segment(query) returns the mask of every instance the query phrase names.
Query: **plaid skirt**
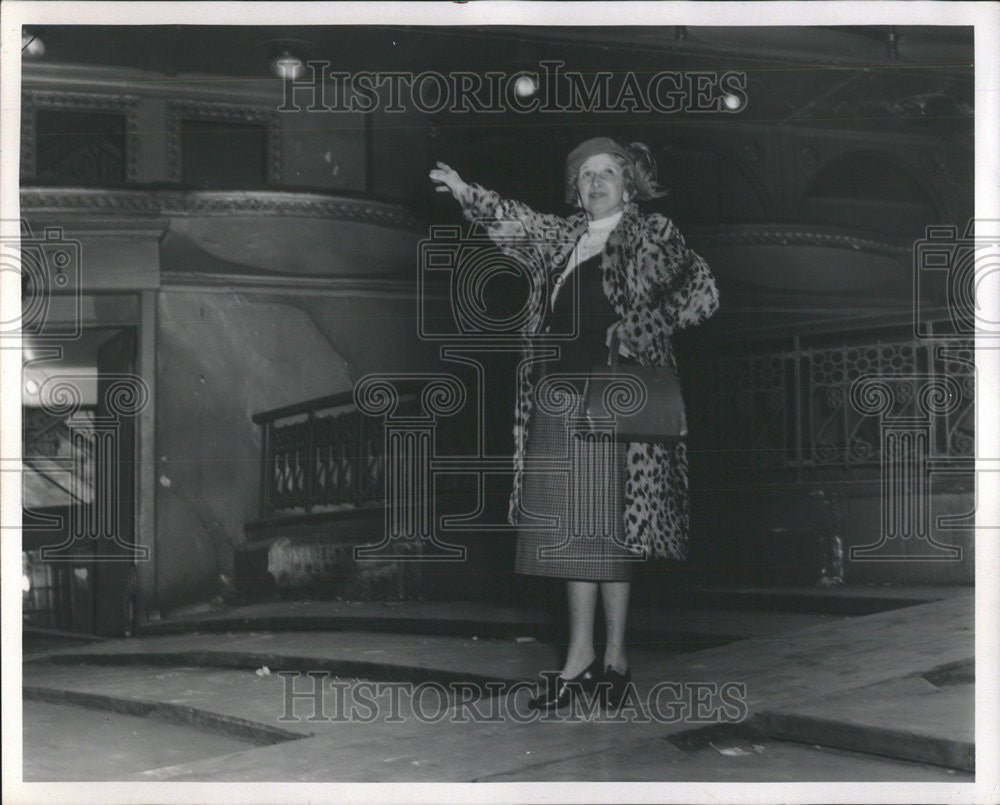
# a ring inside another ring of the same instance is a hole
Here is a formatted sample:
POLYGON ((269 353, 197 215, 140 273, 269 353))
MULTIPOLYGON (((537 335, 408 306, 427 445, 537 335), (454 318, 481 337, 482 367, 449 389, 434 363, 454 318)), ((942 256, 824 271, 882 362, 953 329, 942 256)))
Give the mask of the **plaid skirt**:
MULTIPOLYGON (((533 410, 522 483, 521 505, 523 510, 517 538, 515 571, 522 574, 592 581, 630 581, 633 564, 642 559, 624 548, 624 516, 625 444, 597 441, 588 433, 572 433, 566 417, 545 413, 536 405, 533 410), (542 470, 531 465, 543 459, 548 466, 542 470)), ((575 403, 582 397, 578 388, 575 403)))

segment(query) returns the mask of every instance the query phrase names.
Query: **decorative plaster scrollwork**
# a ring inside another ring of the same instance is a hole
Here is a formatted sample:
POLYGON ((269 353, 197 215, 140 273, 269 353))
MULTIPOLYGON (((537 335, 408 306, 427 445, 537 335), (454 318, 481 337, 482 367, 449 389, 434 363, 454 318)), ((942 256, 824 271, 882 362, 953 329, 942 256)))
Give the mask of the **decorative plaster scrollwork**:
POLYGON ((337 197, 286 191, 200 191, 192 192, 121 190, 93 190, 70 188, 21 187, 21 206, 24 211, 55 210, 103 214, 194 215, 218 215, 261 214, 349 221, 420 233, 428 231, 426 222, 403 206, 369 199, 337 197))
POLYGON ((844 249, 897 257, 909 257, 913 246, 905 246, 879 239, 863 237, 844 232, 829 232, 816 229, 794 228, 772 225, 738 226, 713 226, 691 227, 689 237, 692 243, 720 246, 749 246, 780 245, 813 246, 844 249))

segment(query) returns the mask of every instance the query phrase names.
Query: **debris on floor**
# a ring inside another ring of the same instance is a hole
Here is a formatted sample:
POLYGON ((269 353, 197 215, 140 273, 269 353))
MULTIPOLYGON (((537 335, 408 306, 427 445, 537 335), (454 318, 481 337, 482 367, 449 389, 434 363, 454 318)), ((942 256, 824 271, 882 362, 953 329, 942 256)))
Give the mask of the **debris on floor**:
POLYGON ((719 753, 726 756, 735 757, 749 756, 756 754, 760 754, 764 752, 764 746, 759 744, 754 744, 739 746, 735 745, 729 746, 718 746, 710 740, 709 745, 719 753))

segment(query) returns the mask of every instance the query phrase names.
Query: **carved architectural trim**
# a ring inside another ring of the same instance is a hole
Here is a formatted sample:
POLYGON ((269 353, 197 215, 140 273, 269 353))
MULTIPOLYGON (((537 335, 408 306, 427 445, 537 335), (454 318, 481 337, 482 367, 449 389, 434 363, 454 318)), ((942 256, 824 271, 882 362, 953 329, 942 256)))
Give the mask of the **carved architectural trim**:
POLYGON ((130 95, 102 93, 92 93, 39 90, 25 90, 22 95, 21 144, 21 173, 22 181, 34 179, 36 175, 37 139, 37 110, 42 109, 52 109, 82 111, 115 112, 125 115, 126 183, 139 183, 139 97, 130 95))
POLYGON ((888 239, 883 240, 854 234, 848 231, 837 231, 815 226, 797 226, 785 224, 754 224, 756 225, 692 226, 687 229, 688 239, 693 245, 718 247, 741 246, 772 246, 777 245, 822 247, 850 250, 899 258, 908 258, 912 251, 912 244, 905 245, 888 239))
POLYGON ((282 191, 155 191, 30 187, 21 187, 21 207, 25 213, 49 211, 110 215, 195 216, 258 214, 348 221, 425 234, 428 223, 402 206, 368 199, 327 196, 319 194, 282 191))
MULTIPOLYGON (((427 233, 428 222, 402 205, 369 199, 277 190, 240 191, 97 190, 74 188, 21 187, 21 208, 27 212, 58 211, 89 214, 174 216, 259 214, 347 221, 419 233, 427 233)), ((771 223, 734 225, 690 226, 685 231, 692 246, 767 246, 777 245, 810 246, 851 250, 908 259, 913 245, 816 226, 771 223)))
POLYGON ((274 107, 209 101, 172 100, 167 102, 166 125, 166 147, 167 179, 172 182, 180 182, 182 174, 181 155, 181 124, 183 120, 222 121, 263 124, 266 130, 266 181, 270 184, 280 184, 282 171, 281 125, 279 116, 274 107))
MULTIPOLYGON (((416 280, 409 277, 377 278, 346 276, 326 276, 320 275, 302 276, 246 274, 229 273, 225 274, 182 271, 164 271, 161 275, 161 287, 175 291, 196 291, 200 293, 256 293, 265 295, 279 293, 307 293, 313 295, 341 297, 353 297, 412 300, 416 298, 417 288, 416 280)), ((427 298, 444 301, 447 296, 443 293, 428 293, 427 298)))

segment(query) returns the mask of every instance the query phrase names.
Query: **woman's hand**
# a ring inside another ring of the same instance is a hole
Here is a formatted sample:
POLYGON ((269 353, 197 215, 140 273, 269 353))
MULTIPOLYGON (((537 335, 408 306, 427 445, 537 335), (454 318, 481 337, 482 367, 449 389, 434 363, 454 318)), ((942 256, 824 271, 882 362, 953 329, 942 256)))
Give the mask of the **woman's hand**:
POLYGON ((437 183, 436 192, 451 192, 454 198, 460 200, 468 186, 461 178, 457 172, 449 166, 441 162, 436 162, 437 167, 430 171, 429 177, 433 182, 437 183))

